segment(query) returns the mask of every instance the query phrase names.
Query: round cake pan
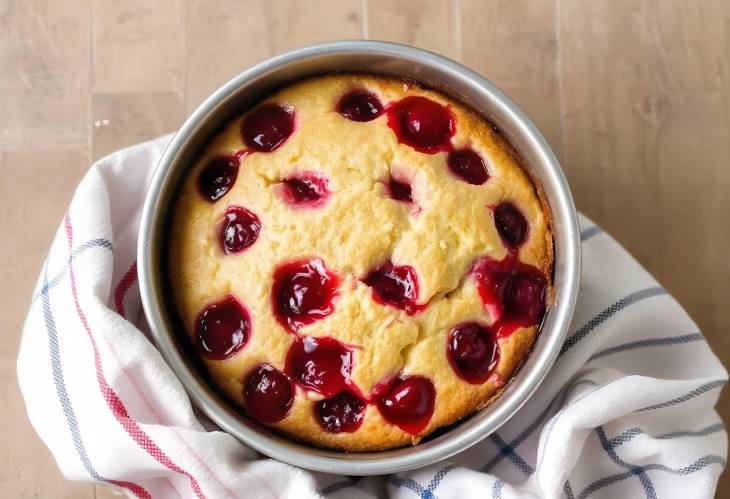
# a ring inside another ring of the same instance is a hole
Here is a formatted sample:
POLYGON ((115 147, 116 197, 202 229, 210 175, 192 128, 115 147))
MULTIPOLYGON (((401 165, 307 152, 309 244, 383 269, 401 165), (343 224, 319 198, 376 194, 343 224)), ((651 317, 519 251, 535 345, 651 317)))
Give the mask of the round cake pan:
POLYGON ((403 45, 372 41, 339 41, 299 49, 267 60, 241 73, 212 94, 184 123, 162 156, 148 190, 141 221, 138 248, 139 283, 144 310, 157 347, 186 389, 193 402, 219 427, 261 453, 293 465, 316 471, 352 475, 368 475, 392 473, 428 465, 467 449, 499 428, 520 408, 537 388, 555 361, 566 336, 575 305, 580 273, 580 244, 576 212, 569 188, 560 166, 548 144, 532 122, 510 99, 486 79, 458 63, 430 52, 403 45), (554 236, 554 302, 546 314, 539 336, 529 356, 498 399, 488 407, 415 446, 379 452, 353 453, 324 450, 289 440, 249 421, 223 398, 207 380, 194 356, 189 355, 183 333, 176 324, 165 282, 165 243, 167 236, 168 208, 181 178, 206 143, 228 119, 247 110, 263 98, 290 82, 313 76, 336 72, 368 72, 410 79, 449 95, 471 107, 493 123, 519 153, 533 179, 542 186, 551 213, 554 236))

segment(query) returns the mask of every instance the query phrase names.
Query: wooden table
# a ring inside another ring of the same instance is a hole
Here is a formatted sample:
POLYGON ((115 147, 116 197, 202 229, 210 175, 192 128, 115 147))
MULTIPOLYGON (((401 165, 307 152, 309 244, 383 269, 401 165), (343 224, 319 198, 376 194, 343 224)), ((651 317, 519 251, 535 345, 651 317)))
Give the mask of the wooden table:
MULTIPOLYGON (((366 38, 406 42, 458 59, 488 77, 509 94, 533 117, 562 161, 579 208, 613 234, 685 306, 720 357, 730 362, 730 103, 730 3, 726 0, 502 0, 401 1, 385 0, 215 0, 132 0, 0 0, 0 234, 0 300, 4 312, 0 316, 0 395, 4 433, 0 467, 0 496, 83 497, 110 495, 93 485, 67 483, 28 423, 16 384, 15 363, 22 320, 48 244, 76 185, 91 161, 119 148, 174 130, 208 93, 237 72, 264 58, 294 47, 331 39, 366 38)), ((719 404, 726 419, 730 417, 730 400, 726 395, 719 404)), ((725 476, 724 492, 730 494, 730 480, 725 476)))

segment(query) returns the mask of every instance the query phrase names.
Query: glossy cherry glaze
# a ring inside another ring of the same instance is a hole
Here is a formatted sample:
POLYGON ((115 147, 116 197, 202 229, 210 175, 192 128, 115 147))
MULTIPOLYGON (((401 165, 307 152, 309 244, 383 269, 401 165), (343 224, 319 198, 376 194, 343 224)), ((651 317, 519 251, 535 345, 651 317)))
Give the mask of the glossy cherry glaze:
POLYGON ((485 256, 477 262, 472 269, 472 275, 475 280, 479 293, 485 308, 496 322, 491 326, 498 338, 509 336, 517 327, 528 327, 537 325, 542 321, 546 308, 546 300, 547 280, 541 271, 534 267, 523 263, 518 260, 515 252, 510 252, 503 260, 497 261, 485 256))
POLYGON ((495 225, 501 237, 505 244, 512 248, 518 247, 525 241, 528 230, 528 224, 522 213, 512 204, 507 202, 503 202, 494 208, 494 217, 495 225))
POLYGON ((450 152, 447 159, 447 164, 450 171, 458 178, 463 181, 473 185, 483 185, 489 178, 489 176, 486 165, 481 156, 471 149, 462 149, 450 152))
POLYGON ((425 305, 418 305, 418 281, 416 271, 411 266, 396 266, 392 262, 388 262, 373 270, 363 279, 364 283, 372 288, 373 297, 376 302, 403 310, 409 315, 413 315, 424 309, 425 305))
POLYGON ((251 370, 244 381, 244 402, 248 415, 256 421, 269 424, 282 420, 288 413, 293 403, 295 390, 291 380, 282 372, 267 364, 262 364, 251 370))
POLYGON ((328 398, 335 396, 351 384, 350 379, 353 357, 351 349, 334 339, 327 337, 313 337, 303 336, 297 338, 292 344, 287 355, 286 364, 286 372, 303 388, 317 392, 328 398))
POLYGON ((268 103, 260 106, 249 113, 242 122, 241 131, 244 142, 250 149, 260 152, 271 152, 285 142, 294 131, 294 110, 287 109, 280 105, 272 103, 268 103))
POLYGON ((489 329, 484 325, 474 322, 470 322, 455 326, 449 333, 447 340, 447 357, 451 366, 459 377, 472 384, 481 384, 488 379, 497 365, 499 358, 499 350, 498 345, 489 329))
POLYGON ((376 118, 382 114, 383 110, 383 106, 375 95, 363 89, 357 89, 344 94, 339 100, 336 106, 337 113, 350 120, 358 122, 367 122, 376 118))
POLYGON ((292 206, 297 207, 320 207, 324 205, 330 196, 330 192, 327 178, 321 175, 308 173, 293 177, 287 178, 282 181, 280 193, 285 201, 292 206))
POLYGON ((223 250, 226 254, 233 254, 240 253, 254 244, 259 236, 261 225, 260 221, 256 214, 240 206, 232 206, 226 209, 219 236, 223 250))
POLYGON ((198 348, 205 357, 216 360, 222 360, 232 356, 245 346, 250 336, 250 317, 243 305, 234 296, 230 295, 219 301, 208 306, 199 316, 196 322, 196 332, 195 337, 198 348))
POLYGON ((291 332, 295 332, 305 325, 310 324, 327 316, 334 310, 334 301, 337 295, 337 290, 340 281, 338 276, 327 268, 322 260, 318 258, 307 260, 302 260, 286 263, 280 266, 275 270, 272 291, 272 303, 277 320, 291 332))
POLYGON ((435 405, 435 389, 432 381, 423 376, 400 376, 387 381, 376 386, 373 391, 372 398, 384 418, 404 431, 415 435, 420 433, 428 424, 433 414, 435 405))
POLYGON ((240 165, 238 157, 233 156, 219 156, 210 160, 201 171, 198 178, 198 189, 201 195, 210 202, 215 202, 229 192, 235 183, 237 178, 238 170, 240 165))
POLYGON ((450 139, 455 132, 455 125, 453 116, 448 108, 424 97, 416 96, 411 96, 394 103, 387 108, 388 124, 395 134, 399 142, 404 143, 423 153, 432 154, 442 151, 446 151, 451 148, 450 139))
POLYGON ((323 400, 315 404, 314 409, 315 418, 321 427, 326 431, 331 433, 352 432, 358 430, 361 425, 364 418, 367 402, 358 395, 350 391, 344 391, 331 398, 323 400))
POLYGON ((395 178, 391 174, 387 186, 389 196, 393 199, 399 201, 406 203, 413 203, 412 194, 412 190, 411 186, 408 182, 399 180, 395 178))

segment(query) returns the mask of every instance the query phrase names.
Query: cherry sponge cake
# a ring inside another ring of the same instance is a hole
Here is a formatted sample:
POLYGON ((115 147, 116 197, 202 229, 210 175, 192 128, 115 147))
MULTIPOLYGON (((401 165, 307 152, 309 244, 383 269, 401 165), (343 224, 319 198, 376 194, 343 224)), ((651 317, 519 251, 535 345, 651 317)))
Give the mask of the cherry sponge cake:
POLYGON ((184 178, 173 206, 169 245, 170 284, 178 314, 214 384, 251 419, 298 440, 324 447, 352 451, 386 449, 416 443, 423 437, 488 405, 495 399, 529 353, 551 296, 552 246, 549 212, 513 150, 486 120, 445 95, 405 81, 369 75, 348 74, 319 77, 288 86, 230 122, 214 137, 184 178))

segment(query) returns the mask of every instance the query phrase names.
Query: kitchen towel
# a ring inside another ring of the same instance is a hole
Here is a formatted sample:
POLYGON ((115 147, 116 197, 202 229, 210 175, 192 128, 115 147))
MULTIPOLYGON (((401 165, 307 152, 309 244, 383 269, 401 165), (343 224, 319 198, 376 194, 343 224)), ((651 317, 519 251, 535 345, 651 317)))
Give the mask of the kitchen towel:
POLYGON ((266 458, 203 421, 147 334, 136 278, 136 241, 145 190, 169 136, 116 152, 94 164, 81 182, 56 235, 40 276, 24 327, 17 370, 30 421, 68 479, 105 482, 136 497, 263 497, 337 497, 464 498, 585 497, 712 498, 727 453, 727 435, 714 407, 728 375, 698 329, 681 307, 634 259, 600 228, 581 216, 583 263, 578 305, 559 359, 528 403, 497 432, 451 459, 417 470, 385 476, 359 478, 313 473, 266 458))

